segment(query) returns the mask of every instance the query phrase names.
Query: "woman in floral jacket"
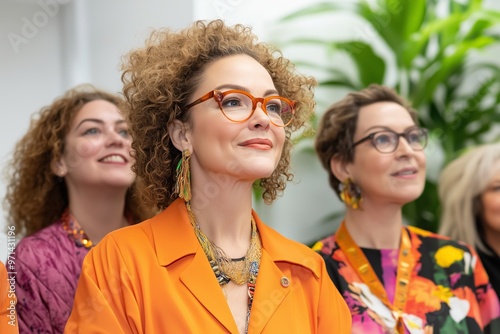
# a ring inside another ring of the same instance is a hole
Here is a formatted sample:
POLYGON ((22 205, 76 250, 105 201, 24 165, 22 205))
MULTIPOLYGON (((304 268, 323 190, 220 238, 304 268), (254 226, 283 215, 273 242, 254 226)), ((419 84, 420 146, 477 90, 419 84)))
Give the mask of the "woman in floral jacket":
POLYGON ((322 163, 329 173, 330 184, 346 205, 345 217, 336 233, 318 242, 314 247, 325 259, 330 276, 343 295, 351 311, 354 333, 500 333, 499 302, 489 282, 483 266, 473 248, 466 244, 454 241, 449 238, 403 225, 402 206, 420 196, 425 183, 426 159, 424 152, 427 142, 427 130, 418 127, 416 113, 405 100, 386 87, 373 85, 364 90, 352 93, 331 107, 323 116, 316 142, 316 149, 322 163))

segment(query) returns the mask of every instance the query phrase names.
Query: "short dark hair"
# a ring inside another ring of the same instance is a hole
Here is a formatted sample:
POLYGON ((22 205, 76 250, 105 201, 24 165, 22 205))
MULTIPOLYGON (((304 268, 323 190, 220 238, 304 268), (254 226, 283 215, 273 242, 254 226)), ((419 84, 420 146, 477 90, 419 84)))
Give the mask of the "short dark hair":
POLYGON ((331 158, 335 158, 345 162, 352 162, 354 158, 354 151, 353 142, 356 129, 359 112, 362 107, 379 102, 394 102, 404 107, 409 113, 416 125, 418 122, 417 112, 413 109, 408 101, 396 93, 393 89, 372 83, 368 88, 347 94, 343 99, 333 104, 326 110, 321 119, 317 133, 315 144, 315 148, 319 158, 324 168, 328 171, 330 185, 339 196, 339 188, 340 181, 335 177, 330 168, 331 158))

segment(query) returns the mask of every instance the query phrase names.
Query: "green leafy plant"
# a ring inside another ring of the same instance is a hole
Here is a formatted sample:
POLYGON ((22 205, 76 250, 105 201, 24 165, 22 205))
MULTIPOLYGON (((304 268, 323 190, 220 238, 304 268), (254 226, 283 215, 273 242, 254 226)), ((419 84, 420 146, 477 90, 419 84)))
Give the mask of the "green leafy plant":
MULTIPOLYGON (((500 100, 500 70, 494 59, 488 59, 484 55, 500 52, 500 11, 485 8, 481 0, 444 1, 432 0, 383 0, 371 1, 361 0, 357 1, 333 1, 318 3, 299 10, 284 17, 276 24, 275 31, 298 31, 286 27, 316 20, 328 23, 321 30, 341 31, 348 29, 345 24, 335 25, 340 13, 351 15, 365 29, 346 37, 317 37, 325 32, 318 30, 308 34, 304 29, 288 38, 283 33, 271 35, 271 40, 284 50, 296 48, 303 51, 299 55, 308 54, 308 50, 322 51, 323 59, 319 60, 312 57, 289 56, 301 70, 318 74, 319 89, 327 95, 339 90, 343 92, 362 89, 374 82, 391 86, 400 94, 410 100, 418 111, 421 125, 429 130, 431 143, 427 153, 434 157, 440 157, 442 163, 447 163, 468 146, 497 139, 500 112, 498 107, 500 100)), ((439 219, 436 174, 428 177, 424 193, 419 199, 404 207, 405 218, 412 224, 435 232, 439 219)))

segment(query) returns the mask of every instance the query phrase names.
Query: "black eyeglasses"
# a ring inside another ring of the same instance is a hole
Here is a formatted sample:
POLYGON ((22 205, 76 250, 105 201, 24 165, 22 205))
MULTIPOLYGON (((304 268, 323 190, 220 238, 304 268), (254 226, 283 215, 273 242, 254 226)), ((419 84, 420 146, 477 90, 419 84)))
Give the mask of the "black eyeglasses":
POLYGON ((370 139, 372 144, 380 153, 391 153, 395 151, 399 144, 399 138, 404 137, 412 149, 416 151, 420 151, 426 148, 428 137, 426 128, 412 127, 401 133, 397 133, 391 130, 385 130, 374 132, 354 143, 353 146, 354 147, 370 139))
POLYGON ((253 114, 259 102, 262 104, 264 112, 268 115, 272 124, 280 127, 284 127, 291 123, 295 112, 295 102, 280 96, 270 96, 263 98, 256 98, 246 91, 238 90, 230 90, 223 92, 217 90, 213 90, 186 106, 185 110, 212 98, 218 103, 220 109, 226 118, 234 122, 243 122, 249 119, 253 114))

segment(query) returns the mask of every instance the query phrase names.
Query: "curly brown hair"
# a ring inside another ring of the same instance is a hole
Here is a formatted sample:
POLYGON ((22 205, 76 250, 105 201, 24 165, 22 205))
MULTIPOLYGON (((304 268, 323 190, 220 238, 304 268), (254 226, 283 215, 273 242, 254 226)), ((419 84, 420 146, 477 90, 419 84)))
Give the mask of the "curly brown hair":
POLYGON ((354 151, 353 142, 356 129, 359 112, 362 107, 379 102, 394 102, 405 108, 409 113, 415 124, 418 124, 418 117, 417 113, 411 106, 409 102, 397 94, 393 89, 372 83, 368 88, 347 94, 343 99, 330 106, 325 112, 320 121, 314 147, 323 166, 328 172, 330 185, 340 198, 339 184, 341 183, 331 171, 330 164, 332 158, 348 163, 354 161, 354 151))
POLYGON ((271 203, 285 189, 286 183, 294 177, 289 170, 290 157, 292 145, 291 134, 303 126, 309 118, 315 107, 313 89, 316 84, 315 79, 295 73, 293 64, 282 56, 280 52, 269 45, 256 42, 257 38, 249 28, 239 24, 232 27, 226 26, 220 19, 209 22, 199 21, 178 33, 167 29, 160 29, 153 32, 143 48, 131 51, 124 59, 122 79, 124 86, 123 91, 128 103, 128 116, 134 140, 132 144, 136 162, 133 168, 137 175, 143 180, 145 188, 141 193, 144 202, 153 207, 164 209, 177 197, 175 191, 175 169, 182 153, 174 147, 169 137, 167 128, 177 119, 189 124, 190 113, 184 109, 193 94, 207 65, 223 57, 241 54, 249 55, 267 69, 279 94, 297 102, 295 118, 290 125, 285 128, 286 138, 281 158, 276 169, 270 177, 261 179, 258 184, 263 188, 263 197, 266 203, 271 203))
MULTIPOLYGON (((104 100, 116 105, 121 109, 124 100, 119 97, 97 89, 91 85, 81 85, 70 90, 51 104, 32 116, 31 124, 28 131, 15 147, 12 159, 7 167, 6 172, 8 179, 7 192, 4 204, 8 213, 8 220, 10 224, 14 224, 18 233, 28 236, 50 225, 60 218, 63 212, 68 206, 68 196, 65 182, 53 172, 51 166, 61 158, 65 148, 64 141, 73 120, 77 113, 86 103, 96 100, 104 100)), ((138 222, 150 216, 134 195, 136 187, 135 183, 127 192, 126 199, 126 211, 131 217, 133 222, 138 222)))

